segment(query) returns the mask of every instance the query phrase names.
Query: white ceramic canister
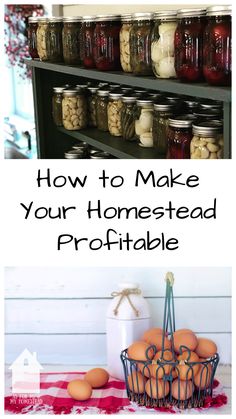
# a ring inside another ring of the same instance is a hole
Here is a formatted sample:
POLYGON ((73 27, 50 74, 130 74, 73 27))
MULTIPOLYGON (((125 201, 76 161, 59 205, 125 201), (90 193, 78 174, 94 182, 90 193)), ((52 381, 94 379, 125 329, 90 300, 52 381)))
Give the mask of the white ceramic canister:
POLYGON ((151 319, 150 314, 150 310, 147 302, 142 295, 139 285, 134 283, 120 283, 118 287, 118 291, 112 293, 113 299, 109 305, 107 312, 106 328, 107 336, 107 362, 109 374, 115 378, 123 380, 124 378, 123 366, 120 357, 121 351, 125 349, 135 341, 140 340, 144 332, 150 328, 151 319))

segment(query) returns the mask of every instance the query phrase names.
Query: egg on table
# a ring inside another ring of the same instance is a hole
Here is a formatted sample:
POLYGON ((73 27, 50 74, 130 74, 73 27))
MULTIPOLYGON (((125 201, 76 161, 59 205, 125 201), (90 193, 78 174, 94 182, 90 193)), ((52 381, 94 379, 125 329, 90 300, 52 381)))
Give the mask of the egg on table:
POLYGON ((85 380, 90 384, 92 388, 98 388, 102 387, 106 385, 109 379, 109 375, 107 371, 105 369, 101 368, 95 368, 93 369, 92 369, 85 374, 84 380, 85 380))
POLYGON ((79 401, 83 401, 87 400, 91 397, 92 393, 92 388, 90 384, 86 381, 82 380, 74 380, 70 382, 69 382, 67 387, 67 391, 70 396, 75 400, 79 401))

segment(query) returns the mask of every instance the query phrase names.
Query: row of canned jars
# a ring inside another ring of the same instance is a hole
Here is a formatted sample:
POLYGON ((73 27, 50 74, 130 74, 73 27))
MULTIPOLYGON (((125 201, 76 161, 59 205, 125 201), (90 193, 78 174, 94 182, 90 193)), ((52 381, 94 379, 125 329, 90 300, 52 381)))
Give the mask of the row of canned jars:
POLYGON ((99 87, 83 85, 77 85, 76 88, 60 87, 55 87, 52 103, 53 117, 55 124, 69 130, 79 130, 88 127, 95 127, 101 131, 108 131, 112 135, 127 141, 137 141, 141 147, 155 147, 160 155, 175 159, 180 158, 205 158, 218 159, 223 157, 223 141, 222 102, 206 100, 199 102, 193 98, 187 98, 168 94, 148 92, 143 90, 132 91, 131 87, 123 87, 104 85, 99 87))
POLYGON ((231 81, 231 6, 212 6, 207 9, 198 8, 184 9, 176 11, 163 11, 155 13, 136 13, 132 15, 106 15, 58 18, 29 18, 29 50, 32 58, 39 58, 44 61, 60 62, 64 61, 67 65, 82 65, 86 68, 96 68, 103 71, 119 70, 122 68, 124 72, 131 72, 137 75, 150 75, 154 73, 157 78, 177 78, 185 82, 196 82, 204 80, 213 85, 230 85, 231 81))

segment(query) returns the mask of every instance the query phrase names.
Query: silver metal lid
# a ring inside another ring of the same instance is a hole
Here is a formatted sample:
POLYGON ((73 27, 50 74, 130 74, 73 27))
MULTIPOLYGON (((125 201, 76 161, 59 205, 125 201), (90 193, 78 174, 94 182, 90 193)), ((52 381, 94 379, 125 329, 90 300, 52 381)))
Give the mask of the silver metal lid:
POLYGON ((86 143, 78 143, 80 144, 76 144, 72 146, 73 151, 74 150, 78 150, 79 152, 82 151, 82 152, 87 150, 88 148, 88 144, 86 143))
POLYGON ((134 21, 145 20, 152 20, 154 15, 153 13, 134 13, 132 16, 132 18, 134 21))
POLYGON ((96 15, 95 20, 98 21, 120 21, 121 19, 121 15, 110 14, 106 15, 100 14, 102 15, 96 15))
POLYGON ((123 95, 121 94, 123 93, 115 92, 110 92, 109 94, 109 98, 112 99, 121 99, 123 95))
POLYGON ((78 90, 74 89, 65 89, 63 92, 63 97, 74 97, 78 96, 78 90))
POLYGON ((84 15, 86 16, 82 16, 82 22, 95 22, 96 18, 96 16, 94 15, 84 15))
POLYGON ((79 159, 84 156, 84 151, 82 150, 69 150, 69 151, 64 153, 65 158, 68 159, 79 159))
POLYGON ((53 91, 56 93, 63 93, 63 91, 67 88, 63 87, 53 87, 53 91))
POLYGON ((128 22, 132 20, 132 14, 122 14, 121 17, 121 21, 124 22, 128 22))
POLYGON ((42 16, 38 18, 38 22, 40 23, 44 23, 49 22, 49 18, 44 16, 42 16))
POLYGON ((223 106, 223 103, 219 101, 206 100, 204 101, 200 101, 199 106, 200 109, 217 109, 222 110, 223 106))
POLYGON ((49 23, 61 23, 63 21, 63 17, 49 17, 49 23))
POLYGON ((63 18, 63 22, 67 23, 68 21, 68 23, 71 22, 71 23, 76 22, 74 23, 79 22, 81 22, 82 18, 81 16, 72 16, 70 17, 65 17, 63 18))
POLYGON ((138 106, 151 105, 149 106, 153 105, 153 100, 152 100, 148 98, 149 99, 143 98, 141 99, 137 99, 137 104, 138 106))
POLYGON ((232 6, 230 5, 219 5, 215 6, 211 6, 206 9, 206 12, 207 16, 212 16, 231 15, 232 13, 232 6))
POLYGON ((122 85, 121 90, 123 93, 134 91, 133 90, 133 88, 132 87, 128 87, 127 85, 127 87, 125 86, 123 87, 122 85))
POLYGON ((110 92, 110 91, 109 89, 103 90, 104 89, 100 89, 97 91, 97 95, 101 97, 108 97, 108 96, 110 92))
POLYGON ((76 85, 76 89, 87 89, 88 87, 87 83, 85 84, 78 84, 76 85))
POLYGON ((183 115, 173 118, 169 118, 168 122, 169 126, 179 128, 191 128, 194 120, 195 120, 195 117, 193 115, 189 114, 185 115, 183 115))
POLYGON ((40 19, 40 17, 34 16, 36 17, 33 16, 31 17, 29 17, 28 20, 29 23, 38 23, 38 22, 40 19))
POLYGON ((92 87, 94 86, 90 86, 87 88, 92 94, 97 93, 97 92, 99 88, 100 87, 94 87, 96 86, 92 87))
POLYGON ((135 96, 129 95, 131 96, 126 95, 124 96, 122 96, 122 102, 127 103, 136 103, 137 97, 135 96))
POLYGON ((193 115, 199 118, 199 117, 205 119, 203 118, 210 117, 215 117, 217 118, 220 114, 219 110, 217 109, 201 109, 193 112, 193 115))
POLYGON ((206 15, 206 9, 198 8, 186 8, 182 9, 179 9, 177 12, 177 18, 189 17, 193 17, 204 16, 206 15))
POLYGON ((155 12, 154 15, 154 20, 163 19, 167 20, 176 19, 177 17, 177 11, 175 10, 165 10, 167 11, 163 11, 155 12))
POLYGON ((162 102, 164 103, 154 103, 154 110, 159 111, 165 111, 172 110, 174 108, 174 104, 172 103, 166 103, 162 102))
POLYGON ((223 123, 220 121, 203 121, 205 122, 195 123, 192 125, 193 133, 193 134, 202 135, 208 137, 211 135, 222 133, 223 129, 223 123))
POLYGON ((97 151, 99 152, 96 152, 92 154, 91 155, 91 159, 106 159, 111 157, 111 155, 109 153, 101 151, 97 151))

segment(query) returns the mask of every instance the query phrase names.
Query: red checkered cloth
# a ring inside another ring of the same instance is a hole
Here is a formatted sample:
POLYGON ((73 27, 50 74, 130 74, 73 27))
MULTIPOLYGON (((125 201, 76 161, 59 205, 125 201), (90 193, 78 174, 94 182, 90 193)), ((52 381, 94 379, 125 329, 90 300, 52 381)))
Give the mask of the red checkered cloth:
MULTIPOLYGON (((41 373, 40 395, 28 395, 20 397, 19 395, 12 395, 10 389, 7 392, 5 399, 5 407, 6 413, 23 414, 32 413, 55 414, 68 414, 95 413, 105 414, 141 412, 143 413, 147 412, 147 408, 138 406, 134 403, 131 403, 127 397, 125 383, 110 377, 109 382, 101 389, 94 389, 91 398, 86 401, 75 401, 67 394, 67 386, 70 381, 77 379, 83 379, 84 373, 67 372, 63 373, 41 373)), ((204 408, 219 407, 227 403, 227 397, 221 393, 222 389, 218 382, 215 380, 215 387, 213 397, 207 397, 204 408)), ((148 409, 149 414, 153 410, 157 414, 157 410, 168 413, 179 413, 178 408, 163 408, 161 409, 148 409)), ((194 409, 194 411, 199 411, 199 409, 194 409)))

